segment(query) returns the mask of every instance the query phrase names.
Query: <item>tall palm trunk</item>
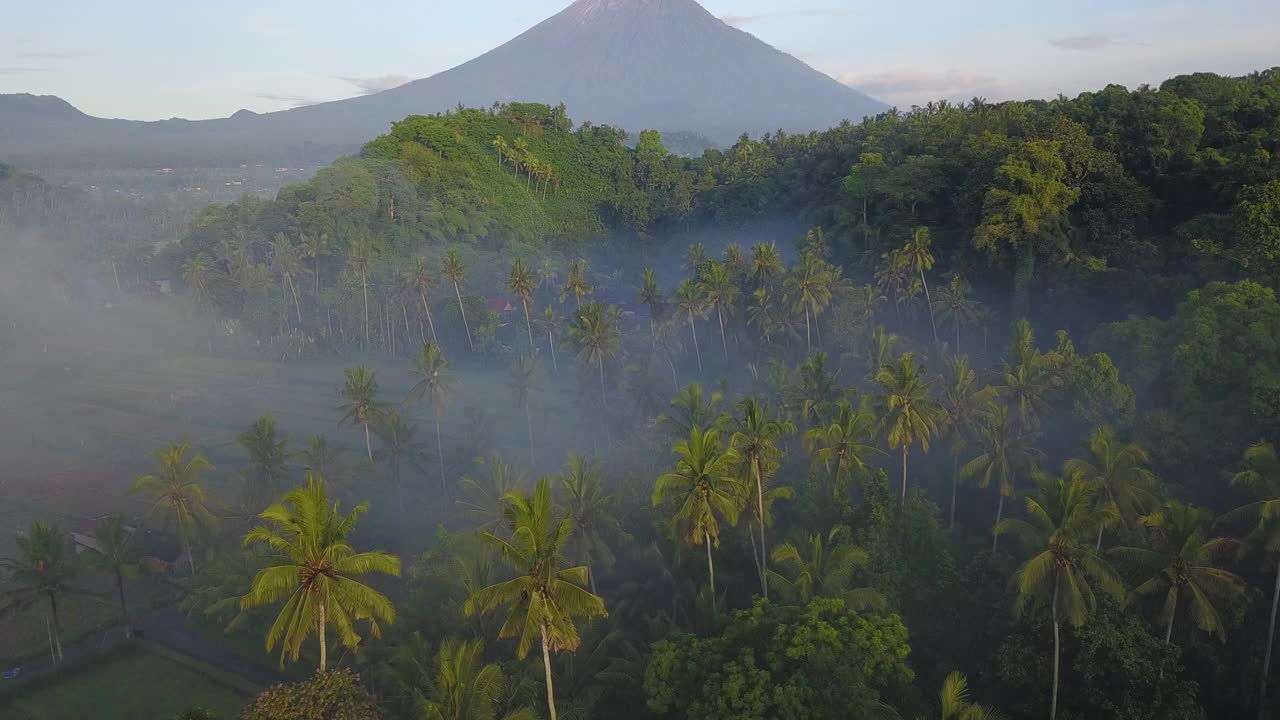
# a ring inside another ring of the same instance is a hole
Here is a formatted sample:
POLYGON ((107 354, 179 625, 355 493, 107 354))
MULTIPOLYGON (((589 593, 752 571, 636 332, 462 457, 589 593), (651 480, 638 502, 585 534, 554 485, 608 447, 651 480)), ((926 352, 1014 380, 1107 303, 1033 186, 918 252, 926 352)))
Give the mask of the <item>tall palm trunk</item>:
POLYGON ((524 408, 528 433, 530 454, 530 459, 531 467, 536 465, 535 448, 534 436, 531 418, 529 403, 525 401, 524 408))
POLYGON ((806 337, 807 354, 812 356, 811 328, 810 330, 810 319, 808 306, 806 304, 805 309, 806 337))
POLYGON ((908 474, 907 470, 908 464, 908 457, 909 445, 904 443, 902 447, 902 474, 901 503, 904 508, 907 492, 907 482, 908 474))
POLYGON ((919 271, 929 310, 932 332, 935 343, 938 343, 938 336, 936 322, 929 289, 923 270, 922 266, 919 271))
POLYGON ((949 514, 949 529, 954 531, 955 525, 955 519, 957 500, 957 494, 959 477, 958 474, 958 455, 953 454, 953 468, 950 509, 949 514))
POLYGON ((957 359, 961 353, 960 344, 960 324, 958 318, 954 323, 955 345, 954 355, 957 359))
POLYGON ((285 277, 294 301, 296 316, 299 327, 302 325, 299 296, 291 275, 286 275, 285 277))
POLYGON ((439 345, 433 320, 425 295, 425 292, 420 292, 420 298, 431 333, 432 341, 438 345, 439 345))
POLYGON ((319 262, 319 258, 317 257, 313 259, 313 272, 315 276, 315 282, 314 286, 317 317, 317 321, 319 320, 320 304, 320 283, 319 262))
POLYGON ((319 673, 325 673, 327 669, 327 649, 326 626, 326 610, 324 602, 322 601, 318 603, 318 630, 320 653, 319 673))
POLYGON ((374 462, 371 447, 371 442, 369 425, 366 421, 364 424, 364 431, 366 442, 366 446, 368 458, 371 463, 374 462))
POLYGON ((558 365, 554 342, 554 333, 549 329, 548 332, 548 337, 550 350, 553 363, 553 370, 558 376, 558 365))
POLYGON ((132 638, 133 634, 126 598, 124 584, 124 578, 121 570, 118 565, 115 569, 118 593, 122 612, 122 616, 125 632, 125 636, 127 640, 132 638))
POLYGON ((1053 682, 1050 720, 1056 720, 1056 714, 1059 683, 1060 661, 1060 627, 1057 604, 1059 592, 1059 577, 1058 572, 1055 568, 1054 592, 1052 602, 1052 619, 1054 635, 1054 651, 1053 682))
POLYGON ((1267 647, 1260 681, 1259 696, 1259 720, 1265 720, 1265 709, 1266 693, 1273 646, 1278 603, 1280 605, 1280 565, 1278 565, 1269 622, 1267 640, 1267 647))
POLYGON ((196 571, 194 564, 192 544, 190 539, 184 531, 183 544, 184 544, 190 571, 192 576, 194 576, 196 571))
POLYGON ((1103 537, 1104 527, 1100 524, 1097 534, 1096 539, 1095 550, 1101 552, 1101 546, 1103 537))
POLYGON ((993 535, 992 552, 993 554, 997 551, 999 535, 994 532, 995 527, 999 526, 1001 520, 1004 500, 1004 493, 998 488, 998 498, 999 496, 995 524, 993 527, 993 535))
POLYGON ((758 456, 752 463, 755 475, 758 495, 757 499, 758 503, 757 511, 760 534, 760 565, 762 589, 764 599, 768 600, 767 565, 767 551, 763 496, 763 488, 762 473, 758 456))
POLYGON ((832 474, 832 497, 833 501, 838 500, 840 495, 840 488, 839 475, 844 453, 837 452, 832 474))
POLYGON ((465 310, 458 283, 454 280, 455 293, 457 297, 461 317, 464 323, 464 329, 467 336, 470 349, 474 352, 474 346, 471 335, 469 331, 469 325, 465 314, 465 310))
POLYGON ((699 374, 701 375, 703 371, 700 354, 700 350, 697 338, 696 327, 692 310, 689 311, 689 321, 699 370, 699 374))
POLYGON ((712 597, 713 607, 716 605, 716 596, 714 568, 712 556, 712 551, 711 540, 709 532, 704 531, 704 535, 706 546, 709 575, 710 588, 712 597))
POLYGON ((437 443, 438 458, 440 470, 440 477, 442 494, 446 493, 445 469, 443 456, 439 415, 435 415, 435 424, 437 443))
POLYGON ((531 322, 527 305, 527 298, 522 296, 522 304, 526 318, 526 324, 531 354, 534 350, 534 341, 532 335, 531 322))
POLYGON ((64 660, 63 650, 61 642, 61 626, 56 597, 53 593, 48 594, 50 606, 52 627, 57 659, 60 662, 64 660))
POLYGON ((551 668, 549 642, 547 638, 547 629, 545 623, 540 627, 545 680, 547 692, 547 698, 550 720, 557 720, 557 716, 554 697, 554 692, 551 668))
POLYGON ((598 359, 598 364, 599 380, 601 396, 602 408, 607 408, 604 379, 603 366, 603 356, 601 355, 598 359))
POLYGON ((367 282, 367 272, 361 272, 362 282, 362 289, 364 308, 364 335, 362 349, 367 350, 369 339, 369 308, 367 282))
POLYGON ((727 349, 727 344, 725 336, 724 321, 722 312, 720 307, 717 305, 717 314, 719 323, 719 327, 722 340, 722 346, 726 365, 728 364, 729 360, 727 349))

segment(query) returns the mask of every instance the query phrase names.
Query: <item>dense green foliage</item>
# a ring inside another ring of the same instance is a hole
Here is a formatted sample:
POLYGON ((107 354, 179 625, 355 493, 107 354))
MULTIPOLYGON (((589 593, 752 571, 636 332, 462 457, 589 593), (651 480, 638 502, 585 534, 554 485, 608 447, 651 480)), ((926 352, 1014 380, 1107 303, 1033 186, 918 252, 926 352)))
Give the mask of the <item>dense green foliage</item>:
POLYGON ((343 669, 317 674, 312 678, 292 685, 280 685, 267 689, 245 707, 240 716, 242 720, 377 720, 382 717, 373 698, 361 684, 358 676, 350 670, 343 669))
MULTIPOLYGON (((269 200, 250 197, 203 211, 183 238, 150 256, 180 286, 198 351, 300 364, 331 355, 352 366, 333 379, 344 429, 362 461, 343 464, 323 436, 290 466, 283 431, 262 419, 243 435, 245 502, 268 503, 308 471, 324 477, 345 502, 372 502, 361 532, 408 557, 408 583, 387 589, 397 609, 360 605, 333 624, 384 618, 384 633, 333 660, 362 670, 388 717, 460 716, 459 695, 476 697, 474 718, 544 709, 550 718, 791 718, 937 714, 968 716, 1154 718, 1265 716, 1272 664, 1280 523, 1280 306, 1280 71, 1237 78, 1193 74, 1132 91, 1117 87, 1048 102, 936 104, 807 135, 774 134, 688 159, 668 153, 655 132, 630 147, 617 129, 571 124, 564 108, 517 104, 405 119, 361 151, 269 200), (434 442, 417 443, 414 412, 434 429, 434 442)), ((182 442, 156 454, 160 472, 138 482, 185 546, 195 607, 228 619, 227 596, 249 593, 266 560, 247 558, 205 516, 204 459, 182 442), (193 545, 212 552, 208 568, 196 567, 193 545)), ((326 498, 305 514, 335 527, 304 535, 326 583, 339 573, 321 560, 351 529, 326 498)), ((292 659, 327 621, 311 611, 283 614, 292 659)), ((268 511, 285 535, 251 535, 280 552, 305 525, 277 506, 268 511)), ((284 638, 268 617, 242 611, 230 629, 284 638)))
POLYGON ((779 607, 762 600, 726 618, 724 633, 710 638, 679 636, 654 644, 644 679, 649 706, 659 717, 723 719, 796 719, 814 717, 869 717, 880 709, 879 692, 899 688, 912 680, 906 629, 896 616, 864 616, 849 611, 840 599, 820 599, 801 607, 779 607))

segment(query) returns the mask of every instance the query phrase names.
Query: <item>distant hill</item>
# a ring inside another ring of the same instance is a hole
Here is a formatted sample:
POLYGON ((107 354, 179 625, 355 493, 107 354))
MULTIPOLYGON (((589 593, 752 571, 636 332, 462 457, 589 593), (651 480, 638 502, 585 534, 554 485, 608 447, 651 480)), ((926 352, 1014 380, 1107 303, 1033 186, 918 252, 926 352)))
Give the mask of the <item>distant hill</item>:
POLYGON ((375 94, 266 114, 241 111, 226 119, 199 121, 174 120, 150 122, 99 119, 86 115, 59 98, 24 95, 0 96, 0 158, 21 162, 111 164, 125 158, 145 159, 142 164, 197 162, 243 162, 251 159, 295 163, 326 161, 387 130, 391 122, 410 115, 440 112, 458 105, 485 107, 496 101, 564 102, 576 119, 637 130, 650 129, 694 134, 728 145, 742 132, 757 134, 778 129, 799 132, 822 129, 886 109, 885 105, 815 70, 799 60, 717 19, 694 0, 579 0, 571 6, 505 44, 451 70, 375 94))

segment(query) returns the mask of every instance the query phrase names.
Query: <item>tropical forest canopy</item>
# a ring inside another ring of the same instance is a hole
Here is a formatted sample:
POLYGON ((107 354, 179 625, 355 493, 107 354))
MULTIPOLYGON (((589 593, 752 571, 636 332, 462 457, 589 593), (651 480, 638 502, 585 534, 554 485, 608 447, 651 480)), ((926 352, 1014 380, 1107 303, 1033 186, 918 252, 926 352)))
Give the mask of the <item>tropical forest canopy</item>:
MULTIPOLYGON (((135 483, 181 546, 187 610, 234 633, 262 637, 271 655, 327 672, 260 695, 243 716, 273 718, 300 698, 323 697, 361 718, 700 718, 986 717, 1145 718, 1267 717, 1276 598, 1280 597, 1280 302, 1280 70, 1233 78, 1201 73, 1130 91, 1119 86, 1056 101, 937 103, 807 135, 771 134, 691 158, 669 152, 660 134, 572 122, 565 107, 517 103, 408 118, 303 184, 202 209, 184 230, 145 243, 59 238, 49 228, 102 210, 19 171, 0 168, 0 222, 17 236, 43 229, 50 249, 71 258, 57 281, 123 302, 182 306, 186 351, 221 358, 269 358, 285 374, 330 366, 338 430, 303 438, 271 417, 245 417, 236 492, 217 498, 201 438, 157 438, 153 472, 135 483), (175 296, 148 296, 158 280, 171 282, 175 296)), ((10 574, 27 603, 66 591, 79 566, 61 554, 62 529, 40 522, 23 535, 10 574)))

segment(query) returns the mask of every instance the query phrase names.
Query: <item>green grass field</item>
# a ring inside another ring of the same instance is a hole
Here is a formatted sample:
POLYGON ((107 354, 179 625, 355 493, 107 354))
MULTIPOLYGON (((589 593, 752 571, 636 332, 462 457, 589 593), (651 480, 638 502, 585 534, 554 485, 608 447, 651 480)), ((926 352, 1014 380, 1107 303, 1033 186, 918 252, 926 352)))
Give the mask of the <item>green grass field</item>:
POLYGON ((235 718, 253 689, 244 682, 191 659, 177 656, 151 646, 143 646, 98 664, 72 671, 65 677, 53 679, 8 704, 0 704, 0 716, 8 720, 81 720, 88 717, 97 720, 168 720, 186 708, 200 706, 212 710, 221 718, 235 718))

